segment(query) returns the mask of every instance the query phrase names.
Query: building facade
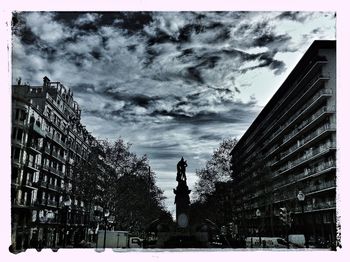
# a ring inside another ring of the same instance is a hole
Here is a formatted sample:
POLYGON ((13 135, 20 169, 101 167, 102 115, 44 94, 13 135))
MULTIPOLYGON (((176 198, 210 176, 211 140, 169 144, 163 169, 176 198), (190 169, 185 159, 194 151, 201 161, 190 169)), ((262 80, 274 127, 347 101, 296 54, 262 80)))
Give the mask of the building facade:
POLYGON ((257 117, 232 151, 231 163, 233 183, 233 189, 230 197, 232 221, 237 225, 241 235, 263 234, 268 235, 286 235, 290 233, 304 233, 309 243, 329 241, 334 242, 336 238, 336 45, 335 41, 315 41, 298 63, 282 85, 257 117))
POLYGON ((42 86, 35 86, 23 85, 19 82, 12 87, 12 152, 11 156, 12 166, 11 195, 12 206, 11 210, 12 232, 11 242, 13 250, 22 250, 34 245, 43 247, 53 247, 64 246, 78 240, 86 238, 88 233, 92 231, 89 225, 92 210, 87 209, 83 199, 79 199, 75 193, 76 187, 74 181, 73 168, 76 163, 86 160, 92 149, 98 147, 98 143, 80 122, 81 109, 73 98, 73 93, 59 82, 51 82, 48 78, 44 77, 42 86))

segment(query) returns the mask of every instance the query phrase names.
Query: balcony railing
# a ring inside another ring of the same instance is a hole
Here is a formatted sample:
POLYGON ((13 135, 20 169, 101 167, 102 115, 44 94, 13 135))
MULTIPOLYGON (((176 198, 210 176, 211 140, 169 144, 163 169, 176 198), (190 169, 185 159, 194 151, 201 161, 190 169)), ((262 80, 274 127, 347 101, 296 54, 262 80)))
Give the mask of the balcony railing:
POLYGON ((47 205, 55 207, 57 206, 57 202, 53 200, 47 200, 47 205))
POLYGON ((40 165, 36 163, 35 163, 32 161, 27 160, 25 163, 27 167, 28 167, 35 170, 36 171, 38 171, 40 167, 40 165))
POLYGON ((62 171, 60 171, 57 169, 53 167, 50 167, 50 172, 61 177, 63 177, 63 175, 64 175, 62 171))
POLYGON ((42 129, 40 129, 42 128, 38 126, 34 123, 31 123, 30 125, 30 129, 38 134, 42 137, 45 137, 46 133, 46 131, 42 129))
POLYGON ((310 194, 314 194, 320 192, 318 191, 323 191, 328 189, 332 189, 336 187, 336 181, 334 180, 333 180, 326 182, 322 182, 322 183, 318 185, 314 185, 307 188, 303 191, 306 195, 310 194))
POLYGON ((50 184, 49 182, 48 187, 48 188, 52 190, 59 191, 60 189, 61 188, 56 185, 50 184))
POLYGON ((36 144, 33 142, 29 143, 28 144, 28 148, 34 149, 35 151, 39 151, 40 152, 42 148, 43 147, 41 147, 37 144, 36 144))
POLYGON ((64 147, 65 149, 66 145, 60 138, 56 136, 52 136, 52 139, 57 143, 63 147, 64 147))
POLYGON ((23 180, 23 185, 29 187, 35 187, 35 182, 28 180, 23 180))
POLYGON ((31 208, 35 206, 35 202, 30 201, 26 200, 28 201, 25 201, 22 199, 19 200, 19 199, 12 201, 12 205, 15 206, 25 208, 25 207, 27 208, 31 208))
MULTIPOLYGON (((316 211, 324 209, 332 209, 336 208, 336 201, 332 200, 328 201, 320 202, 313 204, 315 205, 309 204, 304 206, 304 212, 309 212, 316 211)), ((302 211, 300 205, 295 209, 295 213, 301 213, 302 211)))
POLYGON ((41 180, 37 182, 37 184, 39 187, 46 188, 48 183, 46 182, 48 181, 41 181, 41 180))
POLYGON ((61 156, 58 152, 52 151, 52 156, 54 157, 61 162, 64 162, 65 164, 66 158, 65 160, 65 156, 61 156))

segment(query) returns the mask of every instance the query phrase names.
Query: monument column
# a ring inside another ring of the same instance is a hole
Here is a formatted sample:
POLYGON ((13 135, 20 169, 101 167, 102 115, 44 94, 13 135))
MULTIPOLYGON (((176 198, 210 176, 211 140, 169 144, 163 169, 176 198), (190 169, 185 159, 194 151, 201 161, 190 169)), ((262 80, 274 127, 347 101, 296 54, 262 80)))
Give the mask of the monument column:
POLYGON ((190 200, 189 195, 191 191, 190 189, 189 191, 187 184, 186 174, 187 160, 186 162, 183 158, 183 156, 179 162, 178 161, 177 168, 177 175, 176 179, 178 183, 177 187, 173 190, 175 195, 176 213, 176 222, 178 227, 183 228, 187 228, 189 223, 189 210, 190 200))

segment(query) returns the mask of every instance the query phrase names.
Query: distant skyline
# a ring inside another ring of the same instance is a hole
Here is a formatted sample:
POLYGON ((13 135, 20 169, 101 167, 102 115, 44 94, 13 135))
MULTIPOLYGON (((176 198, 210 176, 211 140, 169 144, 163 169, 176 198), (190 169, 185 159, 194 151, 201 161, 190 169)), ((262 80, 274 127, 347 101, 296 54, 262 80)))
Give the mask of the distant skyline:
POLYGON ((277 90, 312 42, 319 39, 335 40, 336 31, 336 18, 334 12, 161 12, 87 13, 24 12, 15 14, 13 33, 12 81, 20 77, 31 85, 40 85, 44 76, 61 83, 71 89, 82 110, 82 122, 95 137, 113 139, 120 137, 133 144, 132 151, 140 155, 147 154, 152 168, 156 173, 158 186, 165 191, 166 205, 169 210, 174 210, 172 189, 176 187, 176 164, 182 156, 188 161, 188 183, 191 190, 195 181, 195 170, 202 167, 225 137, 241 137, 263 107, 277 90))

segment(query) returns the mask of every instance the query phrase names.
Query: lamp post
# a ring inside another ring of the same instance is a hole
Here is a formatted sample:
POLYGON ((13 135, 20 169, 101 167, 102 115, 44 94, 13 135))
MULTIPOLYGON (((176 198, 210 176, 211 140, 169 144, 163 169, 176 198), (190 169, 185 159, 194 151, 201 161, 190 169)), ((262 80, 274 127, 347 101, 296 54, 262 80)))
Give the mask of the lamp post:
POLYGON ((110 213, 108 209, 107 208, 104 212, 105 227, 104 236, 104 240, 103 249, 105 249, 106 243, 106 239, 107 223, 107 218, 109 217, 110 213))
POLYGON ((260 226, 260 221, 261 213, 259 209, 257 209, 256 212, 256 216, 258 219, 258 229, 259 243, 260 248, 261 246, 261 241, 260 226))
POLYGON ((64 241, 63 246, 65 249, 66 245, 67 233, 68 215, 68 210, 71 205, 71 201, 72 202, 69 196, 68 197, 63 203, 65 211, 65 216, 64 233, 64 241))
POLYGON ((303 230, 305 238, 305 245, 307 249, 308 247, 308 240, 306 232, 306 228, 305 224, 306 226, 305 219, 304 210, 305 194, 300 190, 298 193, 297 198, 301 206, 302 216, 303 226, 303 230))

